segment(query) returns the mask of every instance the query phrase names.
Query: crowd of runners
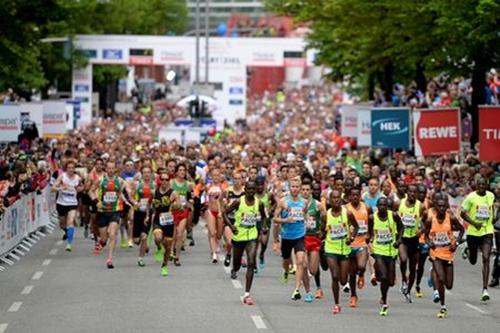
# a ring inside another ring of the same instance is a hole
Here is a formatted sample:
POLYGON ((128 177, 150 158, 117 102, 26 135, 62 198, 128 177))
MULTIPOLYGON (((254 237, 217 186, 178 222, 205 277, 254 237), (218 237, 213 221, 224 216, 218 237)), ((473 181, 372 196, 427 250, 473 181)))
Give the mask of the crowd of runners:
MULTIPOLYGON (((251 292, 254 274, 264 269, 269 250, 280 252, 282 259, 282 274, 278 277, 285 285, 293 275, 294 283, 290 298, 310 302, 325 297, 319 273, 329 271, 334 302, 332 314, 341 314, 340 291, 350 293, 349 307, 358 307, 358 291, 365 288, 365 281, 380 288, 380 316, 388 315, 388 291, 399 280, 401 292, 408 303, 422 296, 423 273, 430 270, 428 284, 434 288, 433 301, 440 304, 437 317, 447 317, 445 289, 452 289, 454 279, 453 262, 457 251, 475 265, 481 252, 481 302, 489 301, 488 287, 498 287, 500 274, 497 253, 492 273, 490 259, 500 247, 499 221, 500 175, 499 164, 481 164, 472 151, 460 161, 458 155, 433 158, 415 158, 410 152, 361 149, 334 134, 335 115, 333 111, 324 116, 334 103, 332 89, 323 87, 272 95, 251 102, 251 114, 248 123, 224 130, 200 144, 180 146, 177 142, 156 141, 157 114, 122 116, 101 121, 56 141, 51 141, 45 163, 51 168, 51 189, 56 195, 56 205, 68 252, 72 252, 76 226, 83 226, 84 236, 95 240, 94 255, 104 257, 105 268, 114 269, 113 257, 118 247, 137 247, 137 265, 143 268, 148 252, 158 262, 159 275, 169 276, 169 265, 182 266, 187 247, 195 245, 194 226, 201 223, 208 231, 207 261, 219 265, 219 254, 224 256, 223 265, 231 268, 231 278, 236 279, 242 268, 246 266, 244 304, 254 304, 251 292)), ((170 120, 178 114, 167 113, 160 116, 170 120)))

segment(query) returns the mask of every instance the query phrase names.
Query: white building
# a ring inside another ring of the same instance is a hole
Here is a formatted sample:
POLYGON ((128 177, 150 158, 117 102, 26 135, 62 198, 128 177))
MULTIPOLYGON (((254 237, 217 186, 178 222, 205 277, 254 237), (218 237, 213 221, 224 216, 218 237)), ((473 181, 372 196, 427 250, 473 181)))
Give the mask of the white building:
POLYGON ((227 23, 232 14, 243 14, 247 15, 255 21, 262 17, 267 13, 262 0, 186 0, 189 14, 188 13, 189 19, 188 30, 195 30, 196 6, 197 1, 199 2, 200 10, 200 27, 204 28, 206 1, 209 1, 209 16, 210 28, 214 29, 221 23, 227 23))

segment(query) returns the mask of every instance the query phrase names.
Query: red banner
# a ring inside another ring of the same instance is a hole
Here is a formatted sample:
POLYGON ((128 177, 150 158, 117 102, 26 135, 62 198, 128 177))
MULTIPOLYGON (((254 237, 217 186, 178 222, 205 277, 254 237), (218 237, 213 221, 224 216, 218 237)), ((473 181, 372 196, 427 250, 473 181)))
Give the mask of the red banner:
POLYGON ((479 109, 479 157, 481 161, 500 161, 500 106, 480 106, 479 109))
POLYGON ((413 112, 415 147, 415 155, 420 156, 443 155, 441 154, 458 153, 460 150, 460 115, 458 107, 448 109, 418 109, 413 112))

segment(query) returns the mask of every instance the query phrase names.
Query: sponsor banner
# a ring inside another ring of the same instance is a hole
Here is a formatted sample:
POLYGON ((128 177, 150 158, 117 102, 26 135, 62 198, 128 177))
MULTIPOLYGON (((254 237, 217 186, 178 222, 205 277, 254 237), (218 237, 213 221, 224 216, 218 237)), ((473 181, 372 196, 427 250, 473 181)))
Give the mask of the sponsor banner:
POLYGON ((24 214, 24 212, 20 210, 23 206, 23 199, 19 200, 4 211, 2 216, 0 219, 0 255, 3 254, 13 248, 23 239, 24 235, 21 224, 22 217, 20 214, 24 214))
POLYGON ((4 254, 16 247, 21 241, 31 233, 37 230, 41 227, 48 225, 50 220, 49 212, 48 199, 51 192, 48 186, 42 190, 41 194, 30 193, 22 197, 13 204, 4 210, 0 217, 0 255, 4 254))
POLYGON ((343 105, 340 107, 341 119, 341 135, 347 137, 357 137, 358 113, 361 106, 357 105, 343 105))
POLYGON ((83 56, 88 59, 93 59, 97 58, 97 50, 93 49, 81 49, 80 51, 83 56))
POLYGON ((359 110, 357 114, 357 146, 371 146, 371 111, 367 109, 359 110))
POLYGON ((26 102, 24 103, 20 103, 21 111, 21 115, 27 117, 29 121, 33 122, 35 123, 38 130, 39 136, 43 136, 43 104, 41 103, 30 102, 26 102))
POLYGON ((457 108, 452 108, 448 109, 418 109, 413 111, 413 122, 415 146, 415 156, 426 156, 439 155, 453 153, 458 153, 460 150, 460 110, 457 108))
POLYGON ((411 144, 410 140, 411 136, 410 125, 410 110, 406 108, 373 108, 371 112, 372 146, 379 148, 389 148, 393 149, 402 148, 410 148, 411 144))
POLYGON ((243 100, 237 99, 230 99, 229 102, 230 105, 243 105, 243 100))
POLYGON ((90 86, 86 84, 75 84, 74 87, 74 91, 79 93, 82 92, 89 92, 90 86))
POLYGON ((283 62, 284 67, 306 67, 306 65, 307 63, 305 58, 284 58, 284 64, 283 62))
POLYGON ((78 127, 81 127, 90 124, 92 119, 92 107, 91 103, 92 99, 92 65, 88 65, 83 68, 73 68, 72 96, 72 100, 80 101, 79 114, 76 123, 78 127))
POLYGON ((243 94, 244 88, 242 87, 230 87, 229 89, 229 93, 232 94, 239 94, 239 95, 243 94))
POLYGON ((153 49, 130 49, 129 52, 129 64, 134 65, 152 65, 154 62, 153 53, 153 49))
POLYGON ((500 161, 500 106, 479 106, 479 159, 482 161, 500 161))
POLYGON ((0 105, 0 142, 6 142, 17 141, 21 130, 21 109, 20 105, 14 104, 6 104, 4 105, 0 105))
POLYGON ((44 136, 49 137, 58 137, 66 133, 66 124, 68 117, 66 105, 66 101, 43 101, 43 120, 44 136))
POLYGON ((191 63, 191 59, 186 58, 184 50, 181 50, 174 49, 170 50, 160 50, 159 54, 159 58, 155 62, 168 64, 179 65, 184 65, 189 64, 191 63))
POLYGON ((102 52, 102 59, 105 60, 121 60, 123 57, 123 50, 119 49, 103 49, 102 52))

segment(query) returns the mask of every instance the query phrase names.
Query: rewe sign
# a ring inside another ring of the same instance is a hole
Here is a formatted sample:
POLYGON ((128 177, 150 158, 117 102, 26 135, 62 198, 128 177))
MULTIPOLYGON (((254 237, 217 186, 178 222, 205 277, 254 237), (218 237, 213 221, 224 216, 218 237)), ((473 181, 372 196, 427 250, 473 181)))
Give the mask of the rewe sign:
POLYGON ((460 114, 458 108, 450 108, 448 109, 418 109, 413 112, 415 147, 415 156, 428 156, 455 153, 460 152, 460 114))
POLYGON ((481 161, 500 161, 500 107, 496 106, 479 106, 479 157, 481 161))
POLYGON ((371 110, 371 141, 372 147, 383 148, 390 148, 394 149, 399 148, 411 148, 410 115, 410 110, 405 108, 376 108, 371 110))

